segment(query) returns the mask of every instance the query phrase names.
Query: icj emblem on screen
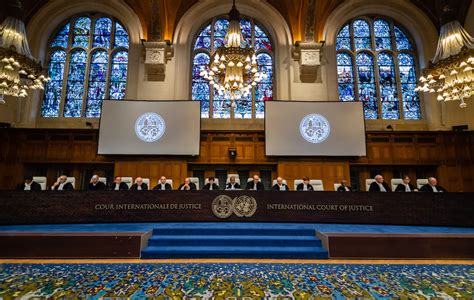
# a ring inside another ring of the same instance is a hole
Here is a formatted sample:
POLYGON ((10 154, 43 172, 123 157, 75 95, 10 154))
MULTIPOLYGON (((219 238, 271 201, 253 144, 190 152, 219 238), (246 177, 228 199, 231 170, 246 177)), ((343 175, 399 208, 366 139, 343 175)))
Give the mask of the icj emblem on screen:
POLYGON ((328 120, 323 116, 319 114, 312 114, 305 116, 302 120, 300 124, 300 132, 302 137, 307 141, 314 144, 321 143, 327 139, 330 134, 330 124, 328 120))
POLYGON ((143 141, 151 143, 158 141, 162 137, 165 132, 166 127, 164 119, 159 115, 157 113, 147 112, 138 117, 135 123, 135 130, 137 137, 143 141))

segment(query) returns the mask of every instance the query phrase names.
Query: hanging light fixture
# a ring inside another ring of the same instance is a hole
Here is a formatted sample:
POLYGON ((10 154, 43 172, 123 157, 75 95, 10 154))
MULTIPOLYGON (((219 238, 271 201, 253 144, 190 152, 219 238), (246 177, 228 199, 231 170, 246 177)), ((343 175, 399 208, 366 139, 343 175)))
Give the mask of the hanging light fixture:
MULTIPOLYGON (((44 89, 44 83, 51 79, 45 76, 39 62, 32 57, 27 40, 26 31, 24 22, 17 18, 8 16, 0 26, 0 104, 5 103, 4 96, 25 97, 28 95, 28 90, 40 89, 44 89)), ((17 8, 21 8, 21 3, 17 2, 17 8)))
POLYGON ((235 0, 233 0, 233 6, 229 14, 229 27, 225 37, 224 45, 218 48, 214 53, 211 58, 210 64, 199 74, 209 81, 210 85, 217 91, 219 95, 231 100, 232 107, 235 107, 235 101, 249 96, 253 90, 251 88, 267 76, 264 72, 258 72, 259 68, 255 52, 251 45, 246 45, 242 33, 240 21, 241 17, 239 12, 236 7, 235 0))
POLYGON ((419 85, 414 90, 429 93, 438 94, 437 100, 446 102, 451 101, 460 101, 460 107, 463 108, 467 107, 465 100, 471 97, 474 93, 474 40, 458 21, 453 19, 452 12, 449 7, 445 7, 444 10, 445 18, 449 19, 441 28, 440 36, 436 55, 432 62, 430 62, 427 68, 422 71, 423 75, 419 79, 419 85))

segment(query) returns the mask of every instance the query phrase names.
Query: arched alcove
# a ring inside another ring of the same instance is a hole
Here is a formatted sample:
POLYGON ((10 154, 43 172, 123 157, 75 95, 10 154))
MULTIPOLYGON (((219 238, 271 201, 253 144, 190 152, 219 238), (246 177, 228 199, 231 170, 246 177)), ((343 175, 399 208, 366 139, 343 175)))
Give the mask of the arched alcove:
MULTIPOLYGON (((329 17, 324 29, 324 34, 326 45, 323 53, 328 65, 327 72, 327 78, 328 94, 331 99, 337 99, 337 74, 336 51, 336 36, 342 26, 350 20, 360 16, 365 16, 370 15, 390 18, 405 28, 413 39, 416 44, 416 46, 420 70, 426 66, 429 60, 433 58, 436 51, 436 47, 438 39, 438 33, 434 25, 426 15, 426 14, 414 5, 406 1, 401 1, 389 0, 381 2, 377 2, 366 0, 346 1, 336 8, 329 17)), ((385 130, 388 125, 401 130, 412 130, 443 129, 440 104, 436 100, 428 95, 422 95, 423 111, 424 118, 420 121, 388 120, 373 120, 367 121, 367 129, 372 130, 385 130)))
MULTIPOLYGON (((73 2, 69 2, 66 6, 63 1, 52 1, 43 6, 33 17, 27 25, 28 38, 31 51, 34 57, 40 60, 45 67, 48 60, 49 43, 52 37, 63 23, 68 19, 74 16, 84 13, 95 13, 107 15, 115 18, 121 22, 126 28, 129 34, 130 39, 129 60, 129 78, 136 78, 142 53, 140 41, 143 36, 142 26, 138 17, 131 7, 121 0, 116 1, 112 0, 104 0, 100 1, 88 0, 78 0, 73 2)), ((42 97, 42 93, 34 92, 22 103, 21 112, 17 117, 16 127, 56 127, 77 128, 86 127, 85 120, 82 118, 55 120, 47 120, 40 117, 40 112, 42 97)), ((137 82, 133 80, 129 80, 127 87, 127 98, 132 99, 136 98, 137 92, 137 82)), ((97 119, 92 123, 98 123, 97 119)))

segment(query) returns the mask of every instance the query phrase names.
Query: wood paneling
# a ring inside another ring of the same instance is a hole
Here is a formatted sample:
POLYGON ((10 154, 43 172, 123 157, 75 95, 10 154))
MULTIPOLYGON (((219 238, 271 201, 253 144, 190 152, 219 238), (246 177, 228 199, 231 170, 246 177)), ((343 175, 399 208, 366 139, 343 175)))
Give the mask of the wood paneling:
POLYGON ((243 166, 252 172, 260 170, 267 165, 270 170, 278 170, 272 175, 284 177, 293 189, 293 180, 306 176, 324 181, 325 189, 333 190, 333 183, 344 179, 350 180, 350 170, 356 167, 360 167, 358 175, 361 183, 370 176, 371 170, 381 170, 388 181, 392 178, 392 169, 408 167, 407 172, 414 178, 419 169, 428 167, 436 171, 428 173, 439 177, 440 184, 451 191, 474 191, 474 132, 372 132, 367 134, 367 156, 333 158, 321 157, 305 158, 271 157, 265 156, 265 137, 262 131, 236 132, 201 132, 201 156, 190 157, 150 156, 102 156, 97 154, 98 130, 46 129, 0 129, 0 189, 12 189, 19 182, 32 165, 42 164, 43 174, 30 174, 47 176, 52 183, 60 170, 67 170, 75 176, 81 176, 81 165, 91 165, 91 170, 115 167, 114 174, 135 177, 139 176, 151 178, 153 185, 162 174, 172 179, 176 185, 189 175, 189 165, 206 165, 206 176, 213 175, 212 170, 232 167, 227 171, 236 170, 243 166), (237 158, 230 158, 227 151, 231 148, 237 149, 237 158))
POLYGON ((293 161, 280 161, 278 165, 278 174, 286 179, 290 189, 294 189, 294 180, 301 179, 305 176, 307 176, 312 179, 318 179, 323 180, 324 188, 327 191, 334 191, 334 183, 340 182, 341 179, 346 179, 349 181, 350 174, 349 173, 349 163, 344 161, 336 162, 322 162, 300 161, 295 160, 293 161))
POLYGON ((158 180, 161 176, 165 176, 170 179, 173 179, 173 187, 174 189, 178 188, 180 183, 187 177, 187 165, 185 160, 159 160, 154 161, 115 161, 115 176, 129 176, 135 178, 139 176, 149 178, 151 187, 152 188, 157 184, 158 180))

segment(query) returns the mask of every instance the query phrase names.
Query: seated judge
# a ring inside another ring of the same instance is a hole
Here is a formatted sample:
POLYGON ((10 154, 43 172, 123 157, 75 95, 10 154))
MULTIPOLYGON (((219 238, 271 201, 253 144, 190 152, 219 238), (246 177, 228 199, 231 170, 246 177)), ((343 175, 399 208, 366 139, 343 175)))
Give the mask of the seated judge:
POLYGON ((131 186, 130 190, 140 191, 144 190, 142 191, 148 190, 148 186, 145 182, 144 184, 142 177, 138 177, 135 179, 135 183, 131 186))
POLYGON ((54 184, 51 189, 57 191, 66 190, 70 191, 74 190, 72 183, 68 182, 67 181, 67 176, 65 175, 61 175, 54 184))
POLYGON ((186 178, 183 184, 182 183, 178 189, 179 190, 186 191, 193 190, 197 190, 197 188, 195 184, 191 182, 191 180, 190 178, 186 178))
POLYGON ((258 175, 254 175, 252 180, 247 183, 246 190, 264 191, 264 186, 260 179, 258 175))
POLYGON ((304 177, 303 179, 303 183, 298 184, 297 189, 297 191, 314 191, 314 189, 312 185, 311 186, 309 177, 304 177))
POLYGON ((352 188, 351 187, 347 185, 347 181, 346 180, 342 180, 340 183, 340 185, 337 190, 337 192, 352 192, 352 188))
POLYGON ((168 183, 167 182, 166 183, 167 179, 165 176, 161 176, 160 181, 159 179, 158 185, 153 188, 153 190, 172 190, 172 186, 168 183))
POLYGON ((410 177, 408 176, 404 176, 403 178, 403 182, 398 185, 395 190, 395 192, 418 192, 418 189, 410 183, 410 177))
POLYGON ((113 190, 117 191, 120 190, 129 190, 129 189, 128 185, 124 182, 123 183, 120 176, 116 176, 113 183, 111 185, 110 189, 113 190))
POLYGON ((437 179, 435 177, 432 177, 428 178, 428 184, 425 185, 421 187, 420 191, 423 192, 433 192, 438 193, 443 192, 447 192, 447 190, 442 187, 438 185, 437 179))
POLYGON ((214 177, 210 177, 208 178, 208 182, 205 186, 204 184, 203 190, 219 190, 219 186, 215 183, 215 179, 214 177))
POLYGON ((381 175, 376 175, 374 179, 375 179, 375 182, 372 183, 369 188, 369 192, 391 192, 391 190, 387 183, 384 180, 383 176, 381 175))
POLYGON ((34 181, 32 176, 25 176, 24 179, 23 183, 18 184, 16 188, 17 190, 32 191, 40 191, 41 189, 41 185, 38 183, 34 181))
POLYGON ((274 191, 289 191, 288 187, 287 185, 283 183, 283 178, 281 177, 277 177, 276 181, 278 182, 272 187, 273 192, 274 191))
POLYGON ((106 189, 106 185, 103 182, 99 181, 99 176, 97 175, 93 175, 88 186, 88 189, 91 190, 104 190, 106 189))
POLYGON ((240 184, 236 182, 236 180, 235 176, 231 176, 229 179, 229 183, 227 183, 226 188, 226 190, 232 190, 241 189, 241 188, 240 184))

